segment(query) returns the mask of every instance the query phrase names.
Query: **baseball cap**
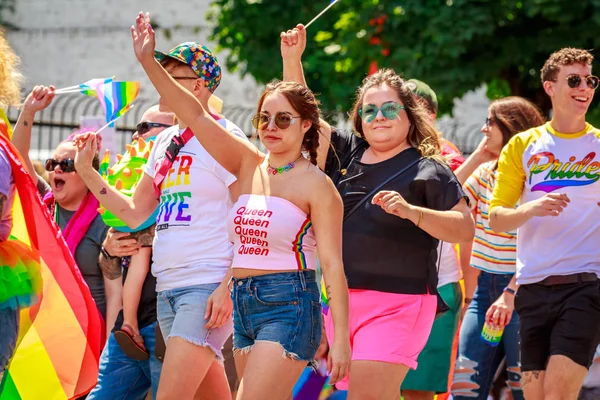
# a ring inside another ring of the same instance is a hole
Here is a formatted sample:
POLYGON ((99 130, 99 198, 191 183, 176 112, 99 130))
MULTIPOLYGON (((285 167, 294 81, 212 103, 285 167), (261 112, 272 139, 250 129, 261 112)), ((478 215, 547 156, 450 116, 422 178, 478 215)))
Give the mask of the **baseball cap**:
POLYGON ((212 94, 216 90, 221 80, 221 68, 217 59, 207 47, 194 42, 186 42, 178 45, 172 49, 167 53, 163 53, 158 51, 154 53, 155 59, 161 63, 168 58, 172 58, 187 64, 196 73, 198 77, 204 80, 207 87, 212 94))
POLYGON ((436 93, 432 90, 430 86, 423 82, 415 79, 411 79, 405 82, 405 83, 410 90, 415 94, 427 101, 430 108, 436 113, 438 109, 438 103, 436 93))

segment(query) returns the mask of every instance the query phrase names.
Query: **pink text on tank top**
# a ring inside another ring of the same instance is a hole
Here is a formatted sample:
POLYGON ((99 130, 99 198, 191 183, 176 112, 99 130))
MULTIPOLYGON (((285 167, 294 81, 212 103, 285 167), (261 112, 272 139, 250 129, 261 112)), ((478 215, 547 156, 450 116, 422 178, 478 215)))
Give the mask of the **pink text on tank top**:
POLYGON ((234 244, 234 252, 233 267, 253 269, 272 270, 316 270, 316 243, 312 223, 307 215, 293 203, 281 197, 243 194, 230 211, 228 224, 229 238, 234 244))

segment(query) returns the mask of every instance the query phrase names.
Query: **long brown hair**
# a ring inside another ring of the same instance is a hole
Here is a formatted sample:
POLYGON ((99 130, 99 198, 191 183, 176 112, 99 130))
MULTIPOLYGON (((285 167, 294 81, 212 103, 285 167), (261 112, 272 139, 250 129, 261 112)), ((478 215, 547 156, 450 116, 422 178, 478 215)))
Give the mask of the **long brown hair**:
POLYGON ((502 144, 503 148, 513 136, 519 133, 544 124, 545 120, 539 108, 527 99, 517 96, 509 96, 492 102, 489 107, 489 111, 491 116, 491 122, 497 125, 503 136, 502 144))
POLYGON ((364 79, 361 87, 357 88, 356 99, 351 116, 354 128, 360 137, 365 138, 362 126, 362 119, 359 114, 359 110, 362 105, 366 91, 374 87, 379 87, 385 84, 396 91, 405 108, 405 110, 411 125, 409 129, 407 140, 410 145, 418 150, 422 157, 433 157, 443 160, 440 155, 442 146, 440 136, 436 130, 427 111, 423 105, 418 102, 409 87, 405 86, 405 81, 394 71, 390 69, 380 69, 376 73, 369 76, 364 79))
POLYGON ((309 153, 311 163, 317 166, 317 150, 319 146, 320 114, 319 103, 310 89, 303 85, 293 82, 286 82, 275 80, 268 84, 258 103, 257 112, 260 113, 264 101, 267 96, 276 92, 285 96, 295 110, 300 115, 301 119, 310 121, 312 126, 305 132, 301 148, 309 153))

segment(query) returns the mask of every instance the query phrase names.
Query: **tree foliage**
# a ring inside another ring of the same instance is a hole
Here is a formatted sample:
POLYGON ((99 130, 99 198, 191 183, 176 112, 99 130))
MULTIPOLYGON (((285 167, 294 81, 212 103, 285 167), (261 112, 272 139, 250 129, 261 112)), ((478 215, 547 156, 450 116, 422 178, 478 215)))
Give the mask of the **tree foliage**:
MULTIPOLYGON (((308 85, 320 95, 324 110, 330 114, 350 110, 355 91, 374 61, 380 67, 391 67, 408 78, 413 77, 427 82, 438 94, 441 113, 451 111, 452 100, 485 83, 488 88, 488 97, 495 98, 512 94, 530 98, 546 111, 551 106, 541 87, 539 70, 552 51, 568 46, 592 49, 600 48, 600 0, 573 1, 561 0, 403 0, 342 0, 308 28, 308 45, 303 60, 308 85)), ((300 1, 264 0, 214 0, 208 17, 214 25, 212 37, 221 48, 229 51, 226 61, 228 69, 251 75, 261 84, 282 76, 282 65, 279 49, 279 33, 301 23, 306 23, 328 4, 327 0, 300 1)))

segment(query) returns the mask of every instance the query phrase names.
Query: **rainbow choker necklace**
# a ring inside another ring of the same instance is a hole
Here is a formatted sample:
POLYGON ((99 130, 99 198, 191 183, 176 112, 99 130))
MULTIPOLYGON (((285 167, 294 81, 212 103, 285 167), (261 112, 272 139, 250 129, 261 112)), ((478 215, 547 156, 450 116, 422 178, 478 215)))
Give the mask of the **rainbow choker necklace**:
POLYGON ((305 157, 302 156, 302 154, 299 158, 294 161, 289 163, 286 165, 282 167, 276 168, 272 167, 268 162, 267 168, 267 172, 270 174, 274 175, 281 174, 290 170, 295 167, 295 163, 296 163, 305 157))

